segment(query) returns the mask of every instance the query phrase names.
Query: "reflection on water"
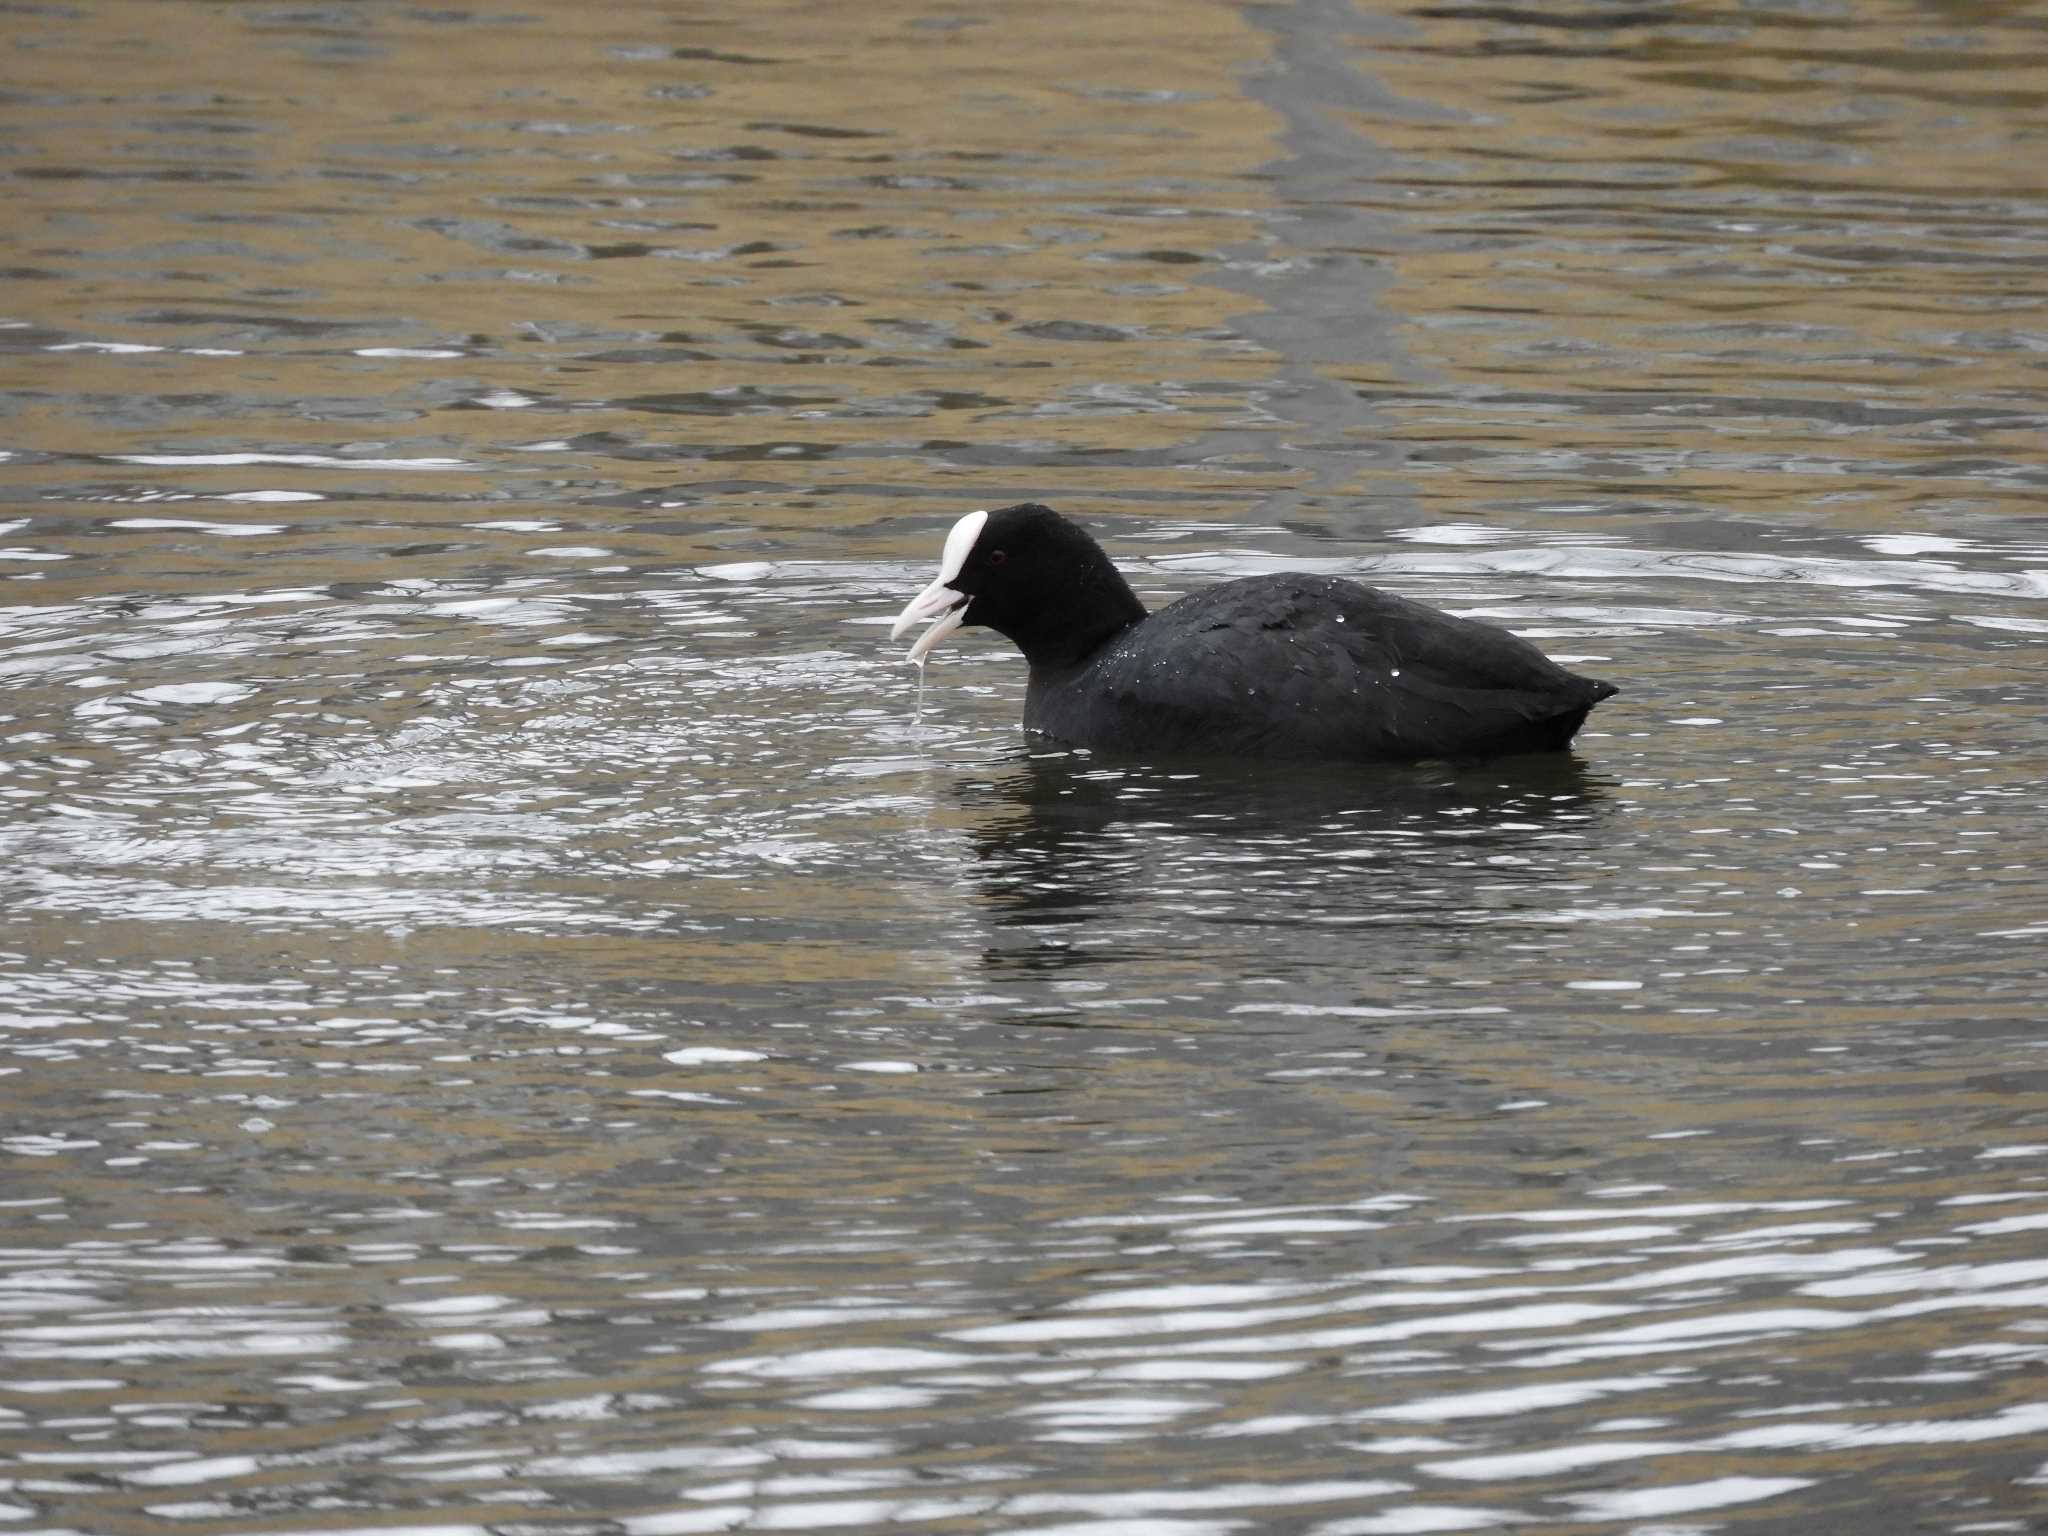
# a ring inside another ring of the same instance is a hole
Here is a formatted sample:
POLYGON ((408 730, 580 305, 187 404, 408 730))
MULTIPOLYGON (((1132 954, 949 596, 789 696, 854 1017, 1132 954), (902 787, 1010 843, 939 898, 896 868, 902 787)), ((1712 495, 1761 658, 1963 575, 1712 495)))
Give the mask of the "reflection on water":
POLYGON ((1083 968, 1149 950, 1198 945, 1204 965, 1228 974, 1262 966, 1274 926, 1288 932, 1287 963, 1296 976, 1326 967, 1340 974, 1368 925, 1420 930, 1405 937, 1422 940, 1536 901, 1572 848, 1597 840, 1605 787, 1575 756, 1532 757, 1481 768, 1288 764, 1285 769, 1221 762, 1098 767, 1086 754, 1033 755, 1024 768, 964 793, 1015 811, 977 833, 973 873, 991 915, 1006 933, 1032 947, 990 951, 991 970, 1083 968))
POLYGON ((15 7, 0 418, 0 1518, 28 1531, 669 1533, 796 1529, 1366 1535, 1545 1524, 1569 1531, 2032 1530, 2041 1503, 2048 1156, 2037 1033, 2048 1002, 2038 649, 2048 629, 2038 314, 2042 25, 2001 4, 1666 8, 1144 4, 1049 13, 916 6, 194 9, 15 7), (1001 644, 963 644, 918 683, 883 635, 959 511, 1031 497, 1097 522, 1148 600, 1277 565, 1343 572, 1509 626, 1625 685, 1568 756, 1459 769, 1125 761, 1033 751, 1020 737, 1022 668, 1001 644))

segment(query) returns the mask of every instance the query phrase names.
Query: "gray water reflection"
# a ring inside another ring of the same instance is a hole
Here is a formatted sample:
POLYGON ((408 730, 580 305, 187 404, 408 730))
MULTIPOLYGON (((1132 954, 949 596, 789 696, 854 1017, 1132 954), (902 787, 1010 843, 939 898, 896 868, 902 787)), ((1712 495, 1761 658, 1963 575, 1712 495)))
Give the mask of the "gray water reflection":
POLYGON ((1456 928, 1538 901, 1572 853, 1599 838, 1605 786, 1576 757, 1535 758, 1482 769, 1292 766, 1284 773, 1233 763, 1101 766, 1084 754, 1035 756, 1024 771, 969 792, 1020 807, 977 837, 975 873, 984 900, 1007 938, 1027 941, 1027 948, 992 950, 985 961, 992 972, 1093 967, 1109 960, 1126 973, 1135 956, 1198 947, 1204 967, 1227 976, 1268 968, 1271 927, 1284 928, 1291 938, 1278 974, 1297 984, 1354 971, 1371 943, 1460 942, 1456 928), (1395 934, 1365 936, 1366 926, 1395 934))
POLYGON ((617 1536, 746 1529, 1382 1534, 1534 1524, 1569 1532, 2036 1528, 2043 1484, 2045 860, 2038 673, 2048 587, 2039 378, 2041 19, 2015 6, 1392 7, 1155 5, 961 14, 919 6, 199 9, 112 1, 11 10, 0 427, 0 1520, 45 1532, 442 1531, 617 1536), (1095 521, 1149 600, 1278 564, 1348 573, 1508 625, 1626 685, 1564 760, 1338 772, 1033 753, 1018 735, 1022 669, 996 645, 962 644, 918 683, 883 636, 960 510, 1033 496, 1095 521))

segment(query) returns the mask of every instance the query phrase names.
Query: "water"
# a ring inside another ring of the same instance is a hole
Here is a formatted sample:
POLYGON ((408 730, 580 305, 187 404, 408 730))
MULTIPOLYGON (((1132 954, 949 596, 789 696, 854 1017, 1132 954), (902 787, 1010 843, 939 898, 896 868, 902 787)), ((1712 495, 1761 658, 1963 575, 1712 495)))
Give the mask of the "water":
POLYGON ((1300 7, 201 7, 11 6, 0 486, 0 1150, 0 1518, 31 1532, 455 1531, 567 1536, 790 1529, 1362 1536, 1535 1524, 1565 1532, 2039 1531, 2048 1501, 2048 1061, 2048 822, 2040 807, 2048 557, 2038 146, 2048 122, 2048 21, 2003 4, 1300 7), (970 633, 919 678, 884 636, 961 511, 1032 496, 1093 522, 1149 599, 1275 565, 1342 571, 1514 627, 1622 687, 1564 759, 1471 769, 1277 770, 1034 753, 1020 737, 1021 665, 970 633))

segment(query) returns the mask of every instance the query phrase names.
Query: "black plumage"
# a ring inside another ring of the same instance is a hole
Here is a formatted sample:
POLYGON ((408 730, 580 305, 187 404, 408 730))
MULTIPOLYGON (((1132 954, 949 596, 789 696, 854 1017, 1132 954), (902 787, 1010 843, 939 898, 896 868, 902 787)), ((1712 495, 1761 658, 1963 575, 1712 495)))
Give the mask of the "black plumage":
POLYGON ((1109 752, 1393 761, 1484 758, 1565 748, 1594 705, 1618 691, 1613 684, 1576 676, 1512 633, 1347 580, 1302 573, 1251 576, 1205 588, 1149 614, 1100 546, 1082 527, 1036 503, 964 518, 947 545, 948 570, 905 609, 896 629, 934 615, 940 620, 912 652, 917 658, 956 623, 986 625, 1016 642, 1030 665, 1023 725, 1052 741, 1109 752))

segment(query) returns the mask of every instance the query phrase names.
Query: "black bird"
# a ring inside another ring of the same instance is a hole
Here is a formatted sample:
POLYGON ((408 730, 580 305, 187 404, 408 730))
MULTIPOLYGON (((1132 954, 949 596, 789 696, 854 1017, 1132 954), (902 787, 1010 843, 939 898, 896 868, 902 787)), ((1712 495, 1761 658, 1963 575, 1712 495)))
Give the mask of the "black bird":
POLYGON ((893 638, 921 620, 935 620, 907 653, 919 665, 938 642, 961 625, 987 625, 1015 642, 1030 665, 1023 726, 1055 742, 1109 752, 1371 761, 1468 760, 1565 748, 1594 705, 1618 691, 1614 684, 1576 676, 1509 631, 1346 580, 1304 573, 1255 575, 1208 587, 1149 614, 1102 548, 1085 529, 1042 504, 1027 503, 964 515, 948 533, 938 575, 895 619, 893 638))

